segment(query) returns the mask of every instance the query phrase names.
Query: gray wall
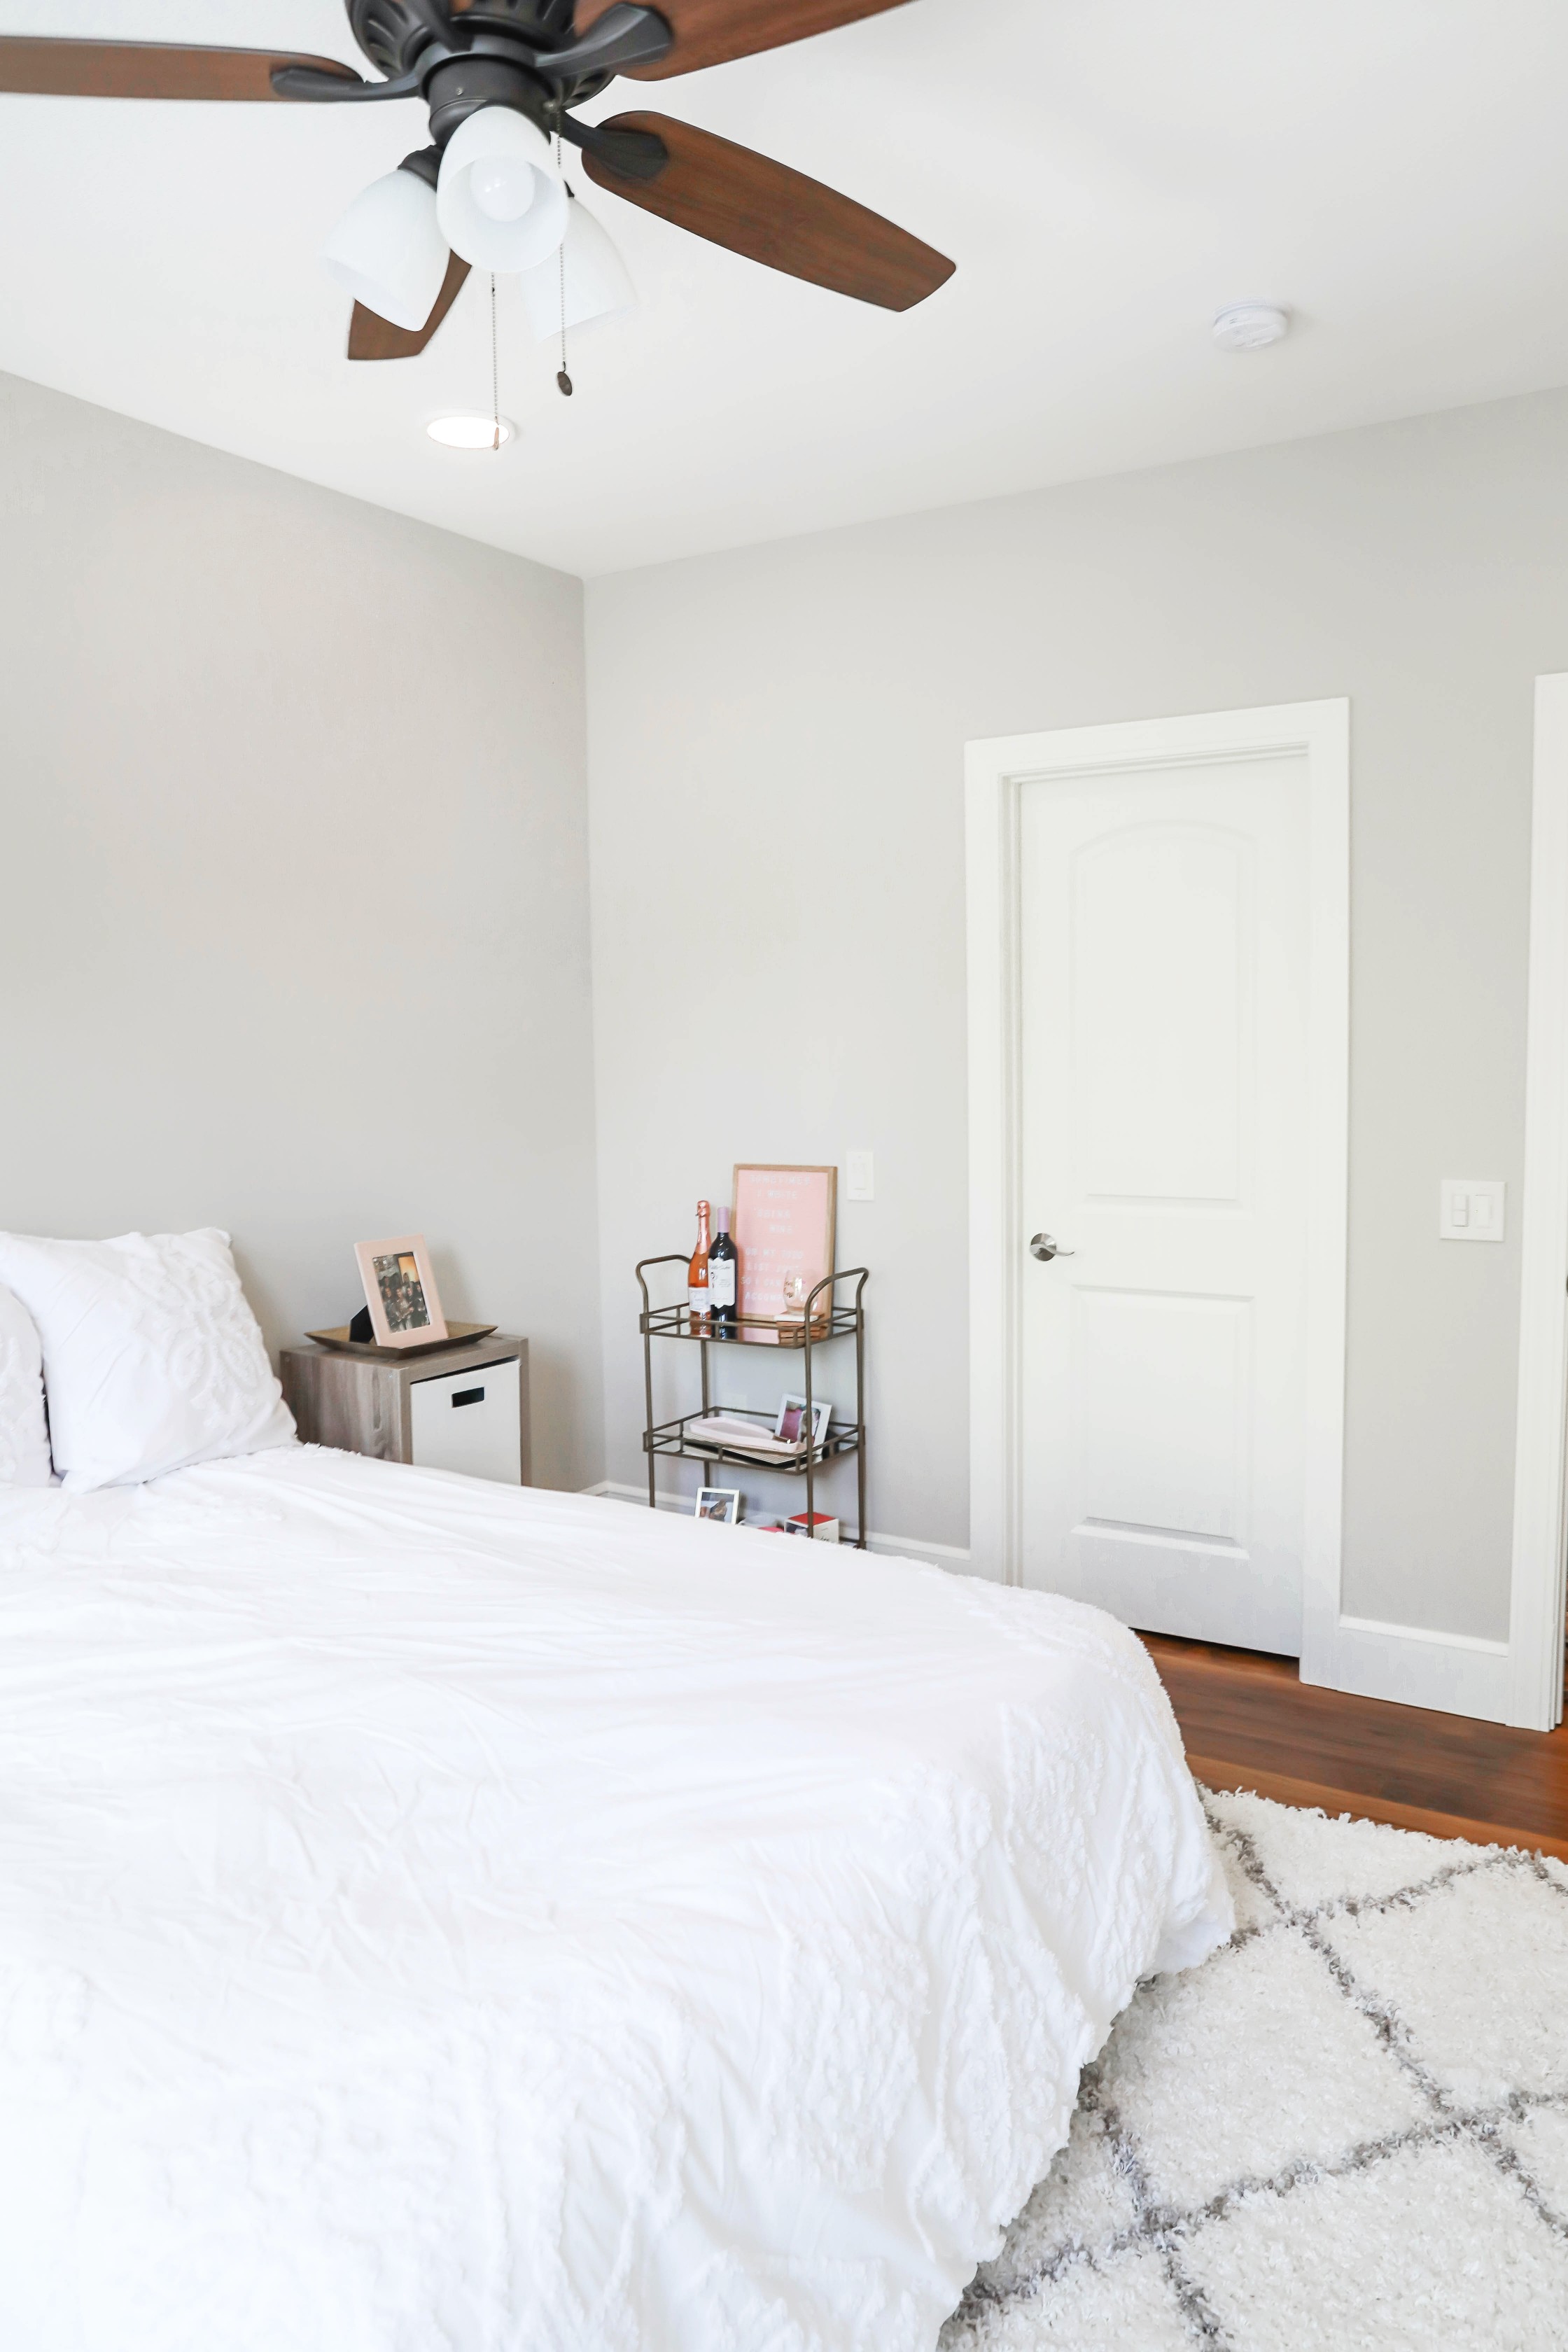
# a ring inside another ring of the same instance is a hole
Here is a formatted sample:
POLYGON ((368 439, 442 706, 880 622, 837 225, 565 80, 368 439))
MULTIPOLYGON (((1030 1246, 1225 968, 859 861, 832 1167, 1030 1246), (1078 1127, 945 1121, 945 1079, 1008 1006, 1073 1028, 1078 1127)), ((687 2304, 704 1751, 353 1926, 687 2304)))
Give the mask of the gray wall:
POLYGON ((9 378, 0 381, 0 1224, 65 1235, 216 1223, 230 1228, 250 1294, 274 1345, 356 1306, 355 1239, 413 1228, 426 1231, 447 1312, 526 1332, 533 1342, 536 1477, 578 1486, 601 1469, 580 587, 571 579, 9 378))
POLYGON ((963 744, 997 733, 1342 695, 1352 698, 1352 1083, 1345 1606, 1352 1614, 1492 1638, 1506 1636, 1515 1392, 1532 677, 1568 667, 1568 394, 1551 395, 859 528, 602 580, 588 589, 595 951, 608 1475, 636 1480, 641 1404, 631 1263, 646 1251, 688 1245, 696 1195, 725 1198, 734 1159, 837 1160, 859 1144, 877 1150, 878 1201, 843 1213, 839 1262, 865 1255, 873 1278, 872 1528, 961 1547, 967 1541, 966 1210, 963 744), (1511 1227, 1504 1248, 1460 1248, 1435 1238, 1441 1175, 1505 1176, 1511 1227))

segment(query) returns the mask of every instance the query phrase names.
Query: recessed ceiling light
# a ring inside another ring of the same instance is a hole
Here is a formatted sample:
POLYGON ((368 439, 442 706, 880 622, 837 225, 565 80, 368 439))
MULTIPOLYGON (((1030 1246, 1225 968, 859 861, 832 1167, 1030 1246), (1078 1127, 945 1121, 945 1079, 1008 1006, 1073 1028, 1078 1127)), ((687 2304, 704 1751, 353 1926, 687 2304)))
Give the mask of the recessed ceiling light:
MULTIPOLYGON (((428 423, 426 429, 431 438, 445 446, 466 451, 490 451, 494 449, 497 421, 494 416, 473 414, 459 414, 437 417, 428 423)), ((499 420, 500 441, 502 447, 514 437, 516 427, 504 416, 499 420)))
POLYGON ((1226 306, 1215 315, 1212 329, 1215 342, 1223 349, 1246 352, 1264 348, 1283 339, 1289 331, 1289 312, 1280 305, 1255 300, 1226 306))

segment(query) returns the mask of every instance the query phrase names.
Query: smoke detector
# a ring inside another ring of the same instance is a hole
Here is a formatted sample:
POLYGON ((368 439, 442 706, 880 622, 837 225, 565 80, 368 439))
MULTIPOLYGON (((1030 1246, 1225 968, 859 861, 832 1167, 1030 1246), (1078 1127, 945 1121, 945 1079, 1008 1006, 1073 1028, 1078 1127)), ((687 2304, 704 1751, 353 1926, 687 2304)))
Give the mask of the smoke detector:
POLYGON ((1226 305, 1215 316, 1212 331, 1215 343, 1224 350, 1242 352, 1258 350, 1281 341, 1289 331, 1290 321, 1288 310, 1277 304, 1256 300, 1226 305))

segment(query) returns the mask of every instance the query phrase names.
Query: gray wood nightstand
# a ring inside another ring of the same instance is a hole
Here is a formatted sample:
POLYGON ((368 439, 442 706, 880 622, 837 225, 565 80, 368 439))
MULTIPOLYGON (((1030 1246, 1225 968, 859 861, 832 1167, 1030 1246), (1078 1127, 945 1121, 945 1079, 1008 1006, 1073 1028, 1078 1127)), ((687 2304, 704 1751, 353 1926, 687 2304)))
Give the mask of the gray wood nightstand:
POLYGON ((376 1457, 523 1485, 531 1483, 527 1340, 497 1333, 478 1342, 431 1350, 401 1360, 310 1346, 282 1349, 279 1377, 302 1440, 376 1457))

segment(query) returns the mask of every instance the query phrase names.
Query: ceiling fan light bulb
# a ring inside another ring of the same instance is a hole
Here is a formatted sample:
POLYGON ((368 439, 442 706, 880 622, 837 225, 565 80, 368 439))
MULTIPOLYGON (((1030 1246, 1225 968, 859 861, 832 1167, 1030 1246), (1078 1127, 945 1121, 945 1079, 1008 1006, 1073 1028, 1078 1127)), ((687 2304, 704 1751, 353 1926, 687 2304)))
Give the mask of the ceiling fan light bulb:
POLYGON ((489 106, 467 118, 449 139, 440 165, 436 203, 440 229, 450 247, 473 267, 498 273, 518 273, 535 266, 558 251, 565 233, 568 199, 543 132, 530 119, 508 107, 489 106))
POLYGON ((416 175, 399 168, 371 184, 347 208, 322 246, 321 258, 330 276, 357 301, 395 325, 412 331, 423 326, 439 294, 447 266, 447 242, 439 229, 435 192, 416 175))
POLYGON ((482 159, 471 167, 469 184, 475 205, 490 220, 504 223, 519 219, 533 203, 537 175, 530 165, 510 156, 492 156, 482 159))

